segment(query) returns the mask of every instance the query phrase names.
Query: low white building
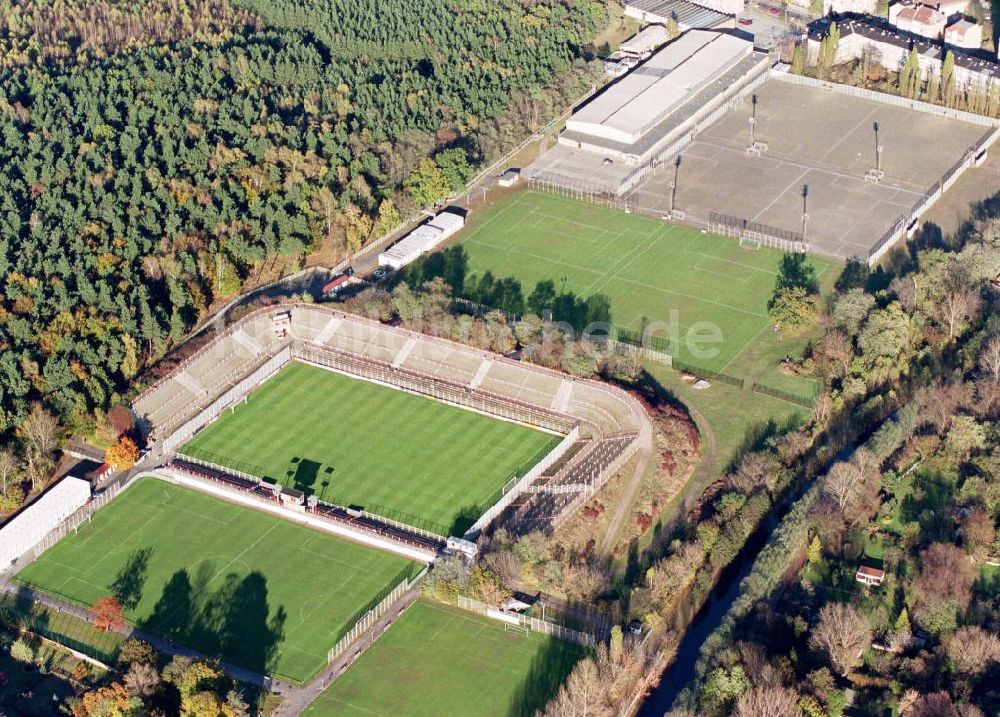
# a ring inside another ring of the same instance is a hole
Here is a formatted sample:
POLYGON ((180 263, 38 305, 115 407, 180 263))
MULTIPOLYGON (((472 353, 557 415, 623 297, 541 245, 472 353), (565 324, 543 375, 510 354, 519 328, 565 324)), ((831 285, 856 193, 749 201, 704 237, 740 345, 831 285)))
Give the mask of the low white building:
POLYGON ((465 220, 464 215, 458 212, 446 210, 441 212, 426 224, 419 226, 397 242, 379 254, 378 260, 379 266, 385 266, 398 270, 414 261, 423 254, 428 252, 443 241, 457 232, 464 226, 465 220))
POLYGON ((69 476, 62 479, 31 504, 6 523, 0 530, 0 568, 5 569, 38 545, 48 533, 57 527, 60 523, 85 505, 91 496, 91 487, 88 481, 69 476))
POLYGON ((944 40, 946 44, 967 49, 979 49, 982 45, 982 26, 963 18, 947 26, 944 32, 944 40))

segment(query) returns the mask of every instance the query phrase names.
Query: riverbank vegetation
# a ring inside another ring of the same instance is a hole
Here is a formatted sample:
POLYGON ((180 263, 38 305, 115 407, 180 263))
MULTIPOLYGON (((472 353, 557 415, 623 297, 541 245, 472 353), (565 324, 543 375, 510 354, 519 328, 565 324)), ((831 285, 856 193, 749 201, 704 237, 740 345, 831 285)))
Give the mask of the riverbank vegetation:
POLYGON ((998 327, 992 309, 998 297, 992 281, 1000 267, 1000 220, 982 218, 942 244, 916 244, 892 257, 889 267, 844 292, 833 310, 840 348, 813 355, 833 379, 829 402, 833 410, 860 400, 872 407, 874 398, 887 409, 860 446, 832 453, 816 483, 795 503, 756 560, 725 620, 703 647, 699 679, 680 702, 700 714, 752 715, 762 699, 782 706, 773 715, 840 714, 849 703, 866 715, 892 710, 901 715, 992 715, 1000 706, 991 685, 1000 666, 1000 646, 991 638, 1000 619, 1000 592, 992 565, 1000 551, 995 530, 998 519, 995 424, 998 419, 998 327), (872 385, 887 389, 865 398, 872 385), (871 360, 864 356, 878 346, 871 360))

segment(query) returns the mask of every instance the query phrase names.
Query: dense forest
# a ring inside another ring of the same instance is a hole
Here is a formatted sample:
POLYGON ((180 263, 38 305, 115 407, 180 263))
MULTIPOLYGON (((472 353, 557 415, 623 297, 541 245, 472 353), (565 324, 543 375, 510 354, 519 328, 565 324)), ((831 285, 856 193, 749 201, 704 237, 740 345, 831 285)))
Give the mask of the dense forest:
POLYGON ((406 214, 462 188, 477 166, 515 144, 587 89, 593 79, 587 45, 610 18, 604 2, 392 0, 228 3, 224 0, 158 0, 85 4, 68 0, 38 3, 0 0, 0 274, 5 278, 0 309, 0 435, 9 436, 35 402, 74 427, 119 401, 136 375, 178 341, 213 301, 298 265, 307 253, 323 249, 333 260, 392 227, 406 214))

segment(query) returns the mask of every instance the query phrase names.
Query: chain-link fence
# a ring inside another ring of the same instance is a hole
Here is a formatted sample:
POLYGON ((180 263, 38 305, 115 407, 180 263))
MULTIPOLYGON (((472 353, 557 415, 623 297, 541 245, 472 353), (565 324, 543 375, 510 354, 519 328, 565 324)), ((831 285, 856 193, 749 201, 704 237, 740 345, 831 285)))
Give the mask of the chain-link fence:
POLYGON ((518 613, 504 611, 490 606, 478 600, 460 595, 457 599, 457 607, 484 616, 515 627, 557 637, 566 641, 572 642, 589 647, 595 646, 596 640, 594 634, 569 628, 556 623, 518 613))
POLYGON ((356 618, 352 624, 329 651, 327 656, 328 664, 332 663, 339 657, 362 635, 367 631, 398 602, 403 595, 415 586, 424 578, 428 571, 426 567, 415 576, 411 577, 409 573, 410 568, 405 568, 401 579, 397 578, 398 582, 393 581, 394 586, 389 588, 381 595, 376 597, 356 618))

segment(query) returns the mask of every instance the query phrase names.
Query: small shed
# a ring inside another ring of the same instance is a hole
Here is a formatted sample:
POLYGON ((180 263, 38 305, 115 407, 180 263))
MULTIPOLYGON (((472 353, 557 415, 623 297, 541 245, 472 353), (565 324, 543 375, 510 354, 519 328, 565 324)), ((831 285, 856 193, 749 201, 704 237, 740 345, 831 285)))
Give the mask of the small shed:
POLYGON ((498 178, 498 185, 501 187, 510 187, 517 183, 520 177, 520 168, 509 168, 498 178))
POLYGON ((885 577, 885 571, 878 568, 863 565, 858 568, 855 576, 856 581, 870 586, 881 586, 885 577))

